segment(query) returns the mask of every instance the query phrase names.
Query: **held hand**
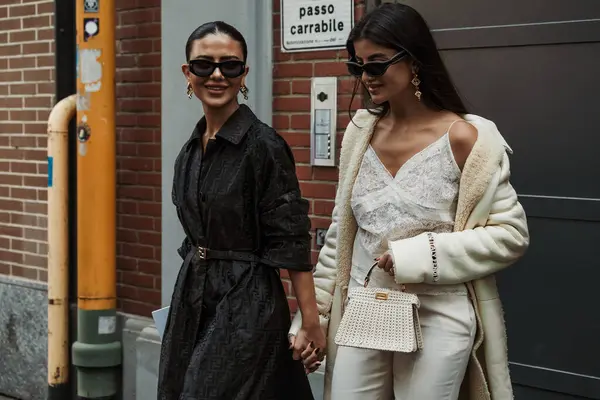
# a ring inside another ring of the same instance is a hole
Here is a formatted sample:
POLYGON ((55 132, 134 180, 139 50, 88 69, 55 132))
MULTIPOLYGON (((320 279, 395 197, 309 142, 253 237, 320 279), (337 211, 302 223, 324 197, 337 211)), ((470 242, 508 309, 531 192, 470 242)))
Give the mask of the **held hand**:
MULTIPOLYGON (((325 351, 318 348, 314 348, 309 342, 308 348, 301 353, 300 358, 303 358, 302 362, 304 366, 305 372, 307 375, 316 371, 320 367, 323 360, 325 356, 325 351)), ((290 348, 294 348, 296 337, 295 335, 289 336, 290 348)))
MULTIPOLYGON (((301 353, 300 357, 302 360, 304 366, 305 372, 307 375, 316 371, 320 367, 323 360, 325 356, 325 351, 319 348, 315 348, 316 345, 309 343, 309 346, 301 353)), ((295 346, 296 336, 289 336, 290 344, 290 348, 293 348, 295 346)))
POLYGON ((305 359, 315 352, 319 354, 324 354, 326 344, 326 340, 322 330, 318 323, 307 325, 303 325, 296 336, 290 336, 290 348, 293 349, 293 358, 296 360, 305 359))
POLYGON ((319 325, 315 325, 315 332, 310 336, 313 337, 319 336, 321 337, 320 341, 313 340, 312 345, 302 352, 301 356, 305 368, 305 372, 307 375, 311 373, 316 371, 320 366, 325 356, 326 339, 319 325), (319 343, 323 343, 320 346, 319 343))
POLYGON ((306 375, 314 372, 320 367, 323 360, 325 356, 325 352, 321 351, 317 352, 316 350, 308 354, 304 353, 303 356, 303 362, 305 369, 306 375), (306 355, 308 356, 304 357, 306 355))
POLYGON ((388 252, 387 251, 384 255, 377 259, 378 263, 378 267, 382 269, 387 272, 390 276, 395 276, 394 263, 392 255, 388 252))

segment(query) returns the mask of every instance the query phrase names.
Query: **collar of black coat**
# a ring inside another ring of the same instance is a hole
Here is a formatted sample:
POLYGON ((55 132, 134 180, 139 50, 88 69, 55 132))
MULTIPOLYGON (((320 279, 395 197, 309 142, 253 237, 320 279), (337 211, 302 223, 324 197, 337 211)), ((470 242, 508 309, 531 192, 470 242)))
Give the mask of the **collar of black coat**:
MULTIPOLYGON (((241 104, 238 108, 228 119, 218 132, 217 131, 216 137, 224 139, 233 144, 239 144, 257 118, 250 108, 244 104, 241 104)), ((201 138, 206 130, 206 120, 204 116, 197 124, 192 134, 192 139, 197 138, 201 138)))

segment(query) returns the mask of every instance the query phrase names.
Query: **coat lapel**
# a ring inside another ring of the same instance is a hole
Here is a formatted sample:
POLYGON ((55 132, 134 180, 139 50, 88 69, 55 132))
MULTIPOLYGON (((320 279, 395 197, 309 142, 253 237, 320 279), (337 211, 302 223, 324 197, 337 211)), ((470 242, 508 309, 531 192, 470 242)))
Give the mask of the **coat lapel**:
POLYGON ((454 230, 461 231, 465 229, 468 219, 476 205, 478 204, 488 187, 494 174, 498 169, 506 149, 510 150, 497 131, 495 126, 489 126, 492 122, 473 115, 464 115, 465 120, 477 128, 478 132, 478 137, 472 150, 466 161, 461 175, 457 208, 454 230))
POLYGON ((345 133, 342 148, 346 147, 346 151, 342 151, 343 157, 340 161, 340 170, 342 179, 340 179, 340 223, 339 230, 341 234, 338 239, 338 265, 337 284, 341 287, 344 299, 350 276, 353 243, 357 230, 357 225, 351 207, 351 197, 354 184, 362 163, 363 158, 371 139, 376 121, 376 116, 369 114, 364 115, 360 115, 356 122, 358 126, 352 125, 350 129, 345 133))

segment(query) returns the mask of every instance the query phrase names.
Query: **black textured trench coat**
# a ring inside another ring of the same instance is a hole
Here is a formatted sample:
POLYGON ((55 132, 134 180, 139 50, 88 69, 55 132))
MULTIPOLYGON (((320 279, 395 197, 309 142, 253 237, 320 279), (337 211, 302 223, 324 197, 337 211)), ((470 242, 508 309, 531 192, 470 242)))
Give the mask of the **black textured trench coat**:
POLYGON ((162 341, 159 374, 158 400, 296 400, 314 399, 301 362, 293 360, 287 337, 290 321, 288 303, 278 272, 278 268, 311 271, 308 203, 301 197, 292 154, 284 139, 271 128, 260 121, 246 105, 240 105, 203 152, 201 139, 207 125, 202 118, 176 160, 172 196, 181 223, 186 233, 186 238, 178 251, 183 261, 175 286, 167 326, 162 341))

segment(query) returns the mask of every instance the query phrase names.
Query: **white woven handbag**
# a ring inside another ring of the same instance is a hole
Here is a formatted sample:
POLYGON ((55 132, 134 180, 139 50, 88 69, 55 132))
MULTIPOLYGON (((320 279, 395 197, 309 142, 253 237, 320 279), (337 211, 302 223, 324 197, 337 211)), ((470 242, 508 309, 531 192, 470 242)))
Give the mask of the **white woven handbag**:
POLYGON ((344 346, 377 350, 407 353, 415 352, 422 349, 423 343, 418 313, 420 302, 416 294, 403 292, 399 290, 376 288, 367 288, 371 274, 377 263, 375 263, 368 272, 363 288, 350 288, 348 296, 348 302, 335 338, 335 343, 339 346, 344 346))

